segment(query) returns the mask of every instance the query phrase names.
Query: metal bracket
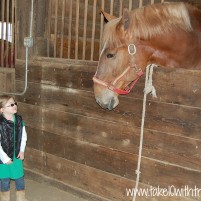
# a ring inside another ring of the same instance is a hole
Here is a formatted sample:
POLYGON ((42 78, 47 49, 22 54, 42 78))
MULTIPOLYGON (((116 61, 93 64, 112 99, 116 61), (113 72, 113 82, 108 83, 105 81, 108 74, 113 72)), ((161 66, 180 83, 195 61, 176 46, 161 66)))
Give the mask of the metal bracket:
POLYGON ((33 38, 31 37, 25 37, 24 40, 24 46, 28 48, 33 47, 33 38))
POLYGON ((128 47, 128 52, 130 55, 134 55, 136 52, 136 46, 133 44, 129 44, 128 47))

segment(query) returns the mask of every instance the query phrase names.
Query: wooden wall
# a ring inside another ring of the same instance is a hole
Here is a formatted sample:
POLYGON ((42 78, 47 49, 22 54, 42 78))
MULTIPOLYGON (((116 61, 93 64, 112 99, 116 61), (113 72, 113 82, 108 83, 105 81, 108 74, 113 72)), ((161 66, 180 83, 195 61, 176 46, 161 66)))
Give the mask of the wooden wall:
MULTIPOLYGON (((28 146, 26 152, 25 167, 30 170, 55 179, 63 183, 110 200, 133 200, 126 196, 126 188, 133 188, 135 184, 139 141, 144 79, 143 77, 129 95, 120 97, 120 105, 113 111, 103 110, 96 104, 93 93, 92 77, 95 72, 97 63, 50 59, 38 57, 30 62, 28 92, 23 97, 17 97, 19 104, 19 113, 23 115, 27 127, 28 137, 28 146)), ((200 135, 201 129, 201 71, 159 68, 154 70, 154 85, 157 91, 158 99, 153 99, 148 96, 142 161, 140 187, 147 188, 154 186, 164 188, 172 186, 179 188, 186 186, 201 188, 201 139, 200 135)), ((198 198, 181 197, 148 197, 139 197, 138 200, 165 200, 183 201, 198 200, 198 198)), ((19 90, 23 83, 23 60, 17 60, 16 83, 19 90)))
MULTIPOLYGON (((120 97, 120 105, 113 111, 103 110, 96 103, 94 99, 92 77, 96 70, 97 62, 76 61, 70 60, 41 57, 46 55, 46 18, 41 17, 47 12, 46 7, 47 1, 34 0, 34 9, 39 12, 34 14, 34 18, 38 23, 34 23, 34 46, 30 51, 30 55, 28 82, 28 89, 25 95, 16 97, 19 104, 19 112, 25 120, 28 134, 28 142, 26 153, 25 166, 27 170, 52 178, 63 184, 97 196, 95 200, 101 199, 125 201, 133 199, 126 196, 126 189, 133 188, 135 184, 140 130, 144 79, 143 77, 129 95, 120 97)), ((166 188, 173 186, 176 188, 193 187, 201 188, 201 134, 201 71, 159 68, 154 70, 154 85, 157 91, 158 99, 152 99, 149 95, 147 106, 140 183, 140 187, 147 188, 155 187, 166 188)), ((26 22, 29 15, 30 1, 20 0, 17 4, 17 35, 16 40, 17 46, 16 77, 16 90, 20 91, 24 85, 25 50, 23 46, 23 38, 28 35, 29 27, 26 22)), ((156 201, 182 201, 199 200, 199 197, 140 197, 136 200, 143 201, 147 200, 156 201)))
POLYGON ((0 69, 0 94, 2 94, 1 92, 13 92, 15 88, 15 69, 11 68, 5 68, 1 67, 0 69))

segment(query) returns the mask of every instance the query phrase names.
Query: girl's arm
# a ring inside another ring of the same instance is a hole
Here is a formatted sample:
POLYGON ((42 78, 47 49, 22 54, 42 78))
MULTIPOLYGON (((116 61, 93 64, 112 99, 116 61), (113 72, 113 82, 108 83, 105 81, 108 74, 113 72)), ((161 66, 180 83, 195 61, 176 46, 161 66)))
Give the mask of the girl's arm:
POLYGON ((11 158, 9 158, 7 154, 3 151, 1 144, 0 145, 0 159, 4 164, 8 163, 12 161, 11 158))
POLYGON ((22 134, 22 138, 21 142, 20 151, 17 157, 18 158, 22 160, 24 159, 24 155, 26 144, 27 139, 27 135, 26 130, 24 125, 23 127, 22 134))
POLYGON ((20 148, 20 152, 25 152, 26 143, 27 139, 27 135, 26 131, 25 126, 23 126, 22 135, 21 145, 20 148))

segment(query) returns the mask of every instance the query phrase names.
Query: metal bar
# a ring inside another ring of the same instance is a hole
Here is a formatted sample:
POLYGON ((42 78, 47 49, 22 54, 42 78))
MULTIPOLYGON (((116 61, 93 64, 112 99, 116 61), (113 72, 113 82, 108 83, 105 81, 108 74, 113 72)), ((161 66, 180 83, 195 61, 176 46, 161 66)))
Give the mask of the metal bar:
POLYGON ((140 9, 143 5, 143 0, 139 0, 139 7, 140 9))
POLYGON ((110 3, 110 15, 113 15, 113 10, 114 0, 111 0, 110 3))
POLYGON ((93 9, 93 14, 92 27, 92 31, 91 46, 91 56, 90 60, 93 61, 94 51, 94 47, 95 35, 95 31, 96 17, 96 10, 97 0, 94 0, 93 9))
POLYGON ((68 59, 70 59, 71 49, 71 40, 72 34, 71 36, 72 22, 72 0, 69 0, 69 15, 68 30, 68 59))
POLYGON ((12 0, 12 14, 11 21, 12 35, 11 50, 11 67, 15 67, 15 51, 16 53, 15 48, 15 0, 12 0))
POLYGON ((5 1, 1 1, 1 14, 2 12, 1 19, 2 19, 1 24, 2 22, 1 27, 1 64, 0 64, 3 68, 4 64, 4 38, 3 40, 4 34, 4 15, 5 11, 4 13, 5 9, 5 1))
POLYGON ((50 57, 50 50, 51 36, 51 26, 52 12, 52 0, 51 0, 49 1, 48 2, 48 15, 47 30, 47 57, 50 57))
POLYGON ((56 3, 55 8, 55 14, 54 12, 55 16, 54 20, 55 18, 54 27, 54 57, 56 57, 56 56, 57 47, 56 49, 57 44, 57 34, 58 20, 58 0, 56 0, 55 3, 56 3))
POLYGON ((5 67, 9 67, 9 60, 8 62, 9 58, 10 51, 9 47, 9 43, 8 39, 9 35, 9 27, 8 29, 9 25, 9 9, 10 1, 5 1, 7 2, 6 5, 6 26, 5 39, 6 37, 5 44, 6 42, 5 47, 6 45, 4 52, 5 50, 4 54, 5 52, 4 60, 5 58, 5 67))
MULTIPOLYGON (((100 40, 99 44, 102 44, 101 43, 103 32, 103 27, 104 21, 104 17, 105 16, 101 15, 100 29, 100 40)), ((104 10, 105 6, 105 0, 102 0, 101 5, 101 9, 104 10)), ((101 51, 101 47, 102 49, 101 45, 99 45, 99 54, 101 51)))
POLYGON ((84 15, 84 23, 83 38, 83 47, 82 56, 82 60, 85 60, 86 54, 86 37, 87 23, 87 19, 88 5, 88 0, 85 0, 85 4, 84 15))
POLYGON ((78 45, 79 41, 79 0, 76 0, 76 18, 75 33, 75 58, 77 61, 78 57, 78 47, 79 43, 78 45))
POLYGON ((120 0, 119 11, 119 17, 122 16, 123 6, 123 0, 120 0))
POLYGON ((132 10, 132 0, 129 0, 129 10, 132 10))
MULTIPOLYGON (((33 47, 30 45, 25 45, 25 41, 24 44, 26 47, 26 55, 25 70, 25 81, 24 88, 22 92, 0 92, 2 94, 19 95, 24 95, 26 93, 28 84, 28 59, 29 51, 29 47, 33 47)), ((33 0, 31 2, 30 22, 30 26, 34 25, 33 24, 33 0)), ((30 34, 28 38, 31 39, 32 39, 32 27, 30 27, 30 31, 29 35, 30 34)))
POLYGON ((62 16, 61 31, 61 39, 60 54, 60 58, 63 58, 63 54, 64 40, 64 28, 65 14, 66 2, 67 1, 63 0, 62 5, 62 16))

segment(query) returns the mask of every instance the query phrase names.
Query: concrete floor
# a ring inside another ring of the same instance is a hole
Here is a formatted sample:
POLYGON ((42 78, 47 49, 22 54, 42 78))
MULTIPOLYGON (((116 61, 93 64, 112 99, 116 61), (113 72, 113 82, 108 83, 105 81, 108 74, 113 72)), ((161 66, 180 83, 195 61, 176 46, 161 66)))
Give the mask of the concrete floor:
MULTIPOLYGON (((29 201, 87 201, 88 199, 81 198, 79 195, 75 195, 65 191, 63 191, 53 186, 49 185, 45 182, 40 182, 29 179, 25 179, 26 191, 26 196, 28 200, 29 201)), ((11 183, 11 201, 15 201, 15 184, 13 180, 11 183)))

